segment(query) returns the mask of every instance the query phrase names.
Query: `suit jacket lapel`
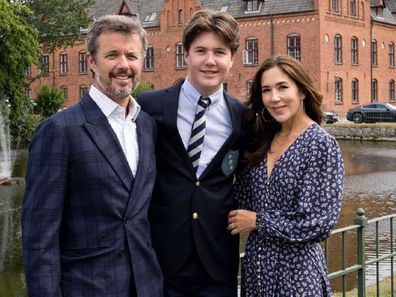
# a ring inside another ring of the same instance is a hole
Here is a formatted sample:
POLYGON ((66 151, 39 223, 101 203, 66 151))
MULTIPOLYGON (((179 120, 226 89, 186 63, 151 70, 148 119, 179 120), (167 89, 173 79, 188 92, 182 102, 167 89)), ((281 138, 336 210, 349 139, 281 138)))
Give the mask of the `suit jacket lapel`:
POLYGON ((150 155, 149 151, 152 149, 154 150, 155 142, 151 141, 152 137, 152 130, 148 128, 148 126, 142 116, 138 116, 136 120, 137 136, 139 151, 139 158, 138 165, 135 178, 125 213, 129 213, 137 204, 139 198, 143 196, 139 194, 143 189, 144 191, 145 181, 148 175, 148 167, 150 163, 149 159, 150 155))
POLYGON ((192 164, 179 133, 177 125, 177 117, 179 98, 182 85, 184 81, 181 81, 180 83, 169 89, 167 95, 162 98, 162 108, 164 119, 166 125, 166 129, 169 133, 171 140, 175 145, 175 147, 178 151, 179 155, 183 159, 192 175, 196 176, 192 164))
POLYGON ((206 168, 200 177, 202 178, 215 167, 218 162, 221 162, 223 157, 226 153, 232 146, 240 134, 241 123, 241 119, 240 112, 241 114, 241 109, 237 102, 233 99, 224 91, 224 97, 226 101, 230 115, 232 127, 232 132, 223 145, 206 168))
POLYGON ((85 127, 88 133, 106 159, 129 192, 131 189, 133 180, 133 176, 124 153, 118 140, 107 119, 100 109, 88 94, 86 95, 80 103, 83 110, 86 116, 87 121, 85 127))

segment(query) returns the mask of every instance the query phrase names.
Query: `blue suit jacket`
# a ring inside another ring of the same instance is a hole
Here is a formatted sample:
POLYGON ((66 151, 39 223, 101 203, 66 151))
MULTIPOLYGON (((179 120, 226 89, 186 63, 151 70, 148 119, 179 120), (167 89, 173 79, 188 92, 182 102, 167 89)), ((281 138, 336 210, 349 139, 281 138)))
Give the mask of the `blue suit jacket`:
POLYGON ((128 297, 133 296, 134 283, 139 297, 162 297, 162 275, 151 242, 147 213, 155 178, 154 140, 156 129, 154 121, 142 111, 136 119, 139 150, 139 160, 135 179, 133 176, 118 140, 106 118, 94 101, 87 94, 80 103, 57 114, 42 123, 36 132, 30 147, 26 185, 22 217, 22 232, 25 272, 29 297, 53 297, 58 296, 83 297, 128 297))
POLYGON ((237 207, 233 197, 232 186, 234 177, 232 173, 223 170, 223 165, 229 162, 230 153, 236 154, 242 147, 244 130, 242 117, 246 109, 241 103, 225 92, 224 95, 230 116, 233 130, 231 134, 206 168, 198 180, 177 128, 177 116, 179 96, 182 82, 175 86, 165 89, 141 94, 138 99, 142 109, 152 116, 157 123, 158 129, 158 135, 156 145, 157 169, 157 178, 149 213, 153 241, 165 279, 177 272, 184 265, 195 248, 205 269, 215 280, 222 281, 236 279, 238 271, 239 255, 239 237, 231 235, 227 229, 228 213, 237 207))

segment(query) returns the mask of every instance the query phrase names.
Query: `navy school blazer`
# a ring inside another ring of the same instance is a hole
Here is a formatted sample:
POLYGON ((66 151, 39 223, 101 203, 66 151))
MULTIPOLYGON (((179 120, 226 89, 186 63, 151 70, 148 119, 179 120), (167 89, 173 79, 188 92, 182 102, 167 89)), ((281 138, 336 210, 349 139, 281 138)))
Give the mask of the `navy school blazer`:
POLYGON ((227 229, 228 213, 237 207, 232 192, 232 186, 234 177, 233 172, 228 165, 230 160, 235 168, 237 161, 237 157, 242 148, 244 132, 243 123, 243 115, 246 110, 245 106, 225 92, 224 95, 231 118, 233 130, 231 134, 205 170, 199 179, 197 179, 191 163, 178 131, 177 120, 178 101, 182 82, 169 88, 157 91, 143 93, 138 97, 138 101, 144 111, 148 113, 157 122, 158 132, 156 147, 157 169, 157 176, 149 213, 153 243, 165 278, 177 272, 195 249, 207 272, 217 281, 226 281, 237 277, 239 260, 239 237, 231 235, 227 229))

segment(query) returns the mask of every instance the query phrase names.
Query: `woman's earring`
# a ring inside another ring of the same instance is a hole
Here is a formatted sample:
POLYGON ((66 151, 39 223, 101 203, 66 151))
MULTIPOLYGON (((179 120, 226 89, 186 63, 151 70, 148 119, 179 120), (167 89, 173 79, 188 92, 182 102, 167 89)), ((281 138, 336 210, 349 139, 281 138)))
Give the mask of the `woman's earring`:
POLYGON ((264 115, 266 109, 265 108, 264 106, 263 109, 261 111, 261 117, 263 121, 269 123, 274 121, 274 118, 271 118, 271 120, 267 120, 264 115))

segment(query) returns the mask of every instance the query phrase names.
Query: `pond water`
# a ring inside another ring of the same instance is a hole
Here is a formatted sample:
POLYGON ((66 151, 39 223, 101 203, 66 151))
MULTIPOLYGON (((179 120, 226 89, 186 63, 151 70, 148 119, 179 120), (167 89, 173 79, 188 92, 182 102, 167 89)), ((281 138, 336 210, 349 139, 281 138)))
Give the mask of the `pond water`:
MULTIPOLYGON (((366 218, 372 218, 396 213, 396 142, 385 142, 339 141, 343 153, 347 177, 345 185, 344 200, 341 216, 337 228, 352 224, 356 214, 356 209, 360 207, 365 209, 366 218)), ((11 297, 26 297, 22 263, 20 217, 24 185, 0 186, 0 296, 11 297)), ((27 152, 23 150, 15 152, 17 156, 13 171, 13 177, 25 177, 26 156, 27 152)), ((336 247, 332 248, 330 243, 329 272, 340 269, 340 254, 336 247)), ((389 225, 384 224, 378 228, 383 231, 380 238, 380 251, 389 251, 389 225)), ((374 228, 368 228, 366 233, 367 243, 367 256, 372 257, 375 245, 374 228)), ((348 246, 347 263, 354 263, 356 256, 355 238, 352 236, 348 246)), ((384 277, 390 274, 390 260, 381 263, 380 276, 384 277)), ((375 265, 367 268, 368 274, 367 283, 372 283, 375 279, 375 265)), ((347 287, 352 288, 355 284, 355 275, 347 278, 347 287)), ((335 289, 339 288, 339 283, 336 281, 331 283, 335 289)))

